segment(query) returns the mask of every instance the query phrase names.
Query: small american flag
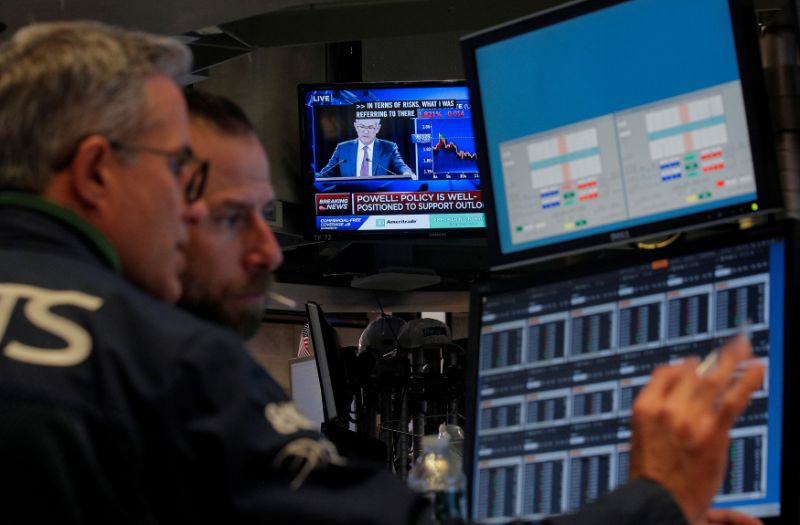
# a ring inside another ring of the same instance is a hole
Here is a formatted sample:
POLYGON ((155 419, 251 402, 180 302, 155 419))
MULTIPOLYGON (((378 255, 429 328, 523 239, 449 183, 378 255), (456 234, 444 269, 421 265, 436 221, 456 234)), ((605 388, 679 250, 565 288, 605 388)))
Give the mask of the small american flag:
POLYGON ((309 323, 305 323, 303 326, 300 338, 298 350, 297 357, 309 357, 313 355, 310 348, 309 335, 310 328, 309 323))

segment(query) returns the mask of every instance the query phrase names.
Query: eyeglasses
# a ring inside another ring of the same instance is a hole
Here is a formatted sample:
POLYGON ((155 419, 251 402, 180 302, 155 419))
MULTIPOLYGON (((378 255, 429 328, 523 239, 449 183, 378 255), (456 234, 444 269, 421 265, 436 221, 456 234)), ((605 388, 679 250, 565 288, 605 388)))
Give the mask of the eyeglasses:
POLYGON ((202 196, 208 174, 209 166, 208 161, 197 158, 189 147, 184 147, 181 151, 173 152, 147 146, 110 140, 109 144, 113 149, 152 154, 164 157, 168 160, 168 166, 171 172, 178 178, 185 168, 190 170, 190 178, 184 189, 184 197, 187 203, 195 202, 202 196))
POLYGON ((364 130, 373 131, 377 130, 379 126, 373 125, 356 125, 355 127, 360 130, 364 130))

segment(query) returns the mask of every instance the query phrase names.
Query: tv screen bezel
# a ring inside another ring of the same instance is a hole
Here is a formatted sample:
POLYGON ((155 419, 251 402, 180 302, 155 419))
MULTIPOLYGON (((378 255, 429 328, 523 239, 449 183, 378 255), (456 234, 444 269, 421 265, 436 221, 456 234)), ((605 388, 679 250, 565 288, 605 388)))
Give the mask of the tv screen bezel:
POLYGON ((481 177, 486 222, 489 266, 493 271, 521 266, 552 258, 645 239, 734 220, 745 216, 775 212, 782 207, 775 148, 772 139, 773 135, 761 62, 754 10, 744 0, 728 0, 731 21, 749 134, 757 196, 755 200, 661 220, 653 220, 637 226, 619 228, 602 233, 583 236, 569 240, 504 252, 501 245, 495 197, 497 193, 496 181, 502 181, 502 174, 491 174, 476 54, 480 48, 526 33, 634 0, 595 0, 569 3, 477 33, 463 37, 461 41, 466 76, 470 94, 476 147, 481 177))
MULTIPOLYGON (((298 108, 300 124, 299 128, 301 156, 300 174, 302 181, 302 228, 304 238, 313 241, 367 241, 408 240, 478 239, 482 241, 486 236, 486 226, 470 228, 448 228, 392 230, 317 230, 316 224, 315 183, 314 173, 310 169, 311 164, 310 135, 313 131, 307 129, 305 102, 307 93, 311 91, 327 90, 388 89, 437 87, 462 87, 469 93, 465 79, 460 79, 442 80, 328 83, 308 83, 298 84, 298 108)), ((487 216, 483 179, 483 174, 479 171, 479 185, 483 204, 484 224, 487 216)), ((473 113, 470 120, 475 118, 473 113)))

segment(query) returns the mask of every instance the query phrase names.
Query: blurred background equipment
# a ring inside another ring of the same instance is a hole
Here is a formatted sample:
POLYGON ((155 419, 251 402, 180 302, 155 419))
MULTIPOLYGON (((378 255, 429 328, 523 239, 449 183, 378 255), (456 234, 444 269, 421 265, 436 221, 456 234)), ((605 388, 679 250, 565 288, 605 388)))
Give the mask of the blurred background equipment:
MULTIPOLYGON (((324 433, 338 445, 343 454, 353 447, 347 441, 356 439, 363 445, 356 452, 362 456, 364 443, 370 443, 383 452, 382 463, 406 480, 412 461, 422 453, 422 436, 443 432, 457 447, 463 441, 463 396, 465 376, 465 353, 462 347, 453 343, 449 329, 445 323, 434 319, 414 319, 407 322, 399 317, 384 315, 372 321, 360 336, 358 347, 340 347, 333 328, 327 322, 319 305, 309 302, 306 307, 309 318, 311 346, 317 362, 325 410, 324 433)), ((369 459, 377 459, 373 453, 369 459)))

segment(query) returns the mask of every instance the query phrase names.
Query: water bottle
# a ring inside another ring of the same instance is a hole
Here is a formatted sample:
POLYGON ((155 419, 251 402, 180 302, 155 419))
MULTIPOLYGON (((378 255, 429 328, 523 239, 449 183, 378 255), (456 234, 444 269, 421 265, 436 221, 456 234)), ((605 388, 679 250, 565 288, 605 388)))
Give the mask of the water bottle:
POLYGON ((465 437, 464 430, 458 424, 451 424, 441 423, 438 428, 438 439, 449 439, 449 449, 457 455, 459 462, 463 463, 463 445, 465 437))
POLYGON ((450 448, 450 440, 446 437, 442 439, 436 436, 425 436, 423 440, 423 454, 418 457, 409 474, 408 481, 410 487, 429 498, 432 504, 433 522, 437 524, 448 525, 453 525, 466 523, 466 505, 464 495, 466 480, 463 472, 461 458, 450 448))

